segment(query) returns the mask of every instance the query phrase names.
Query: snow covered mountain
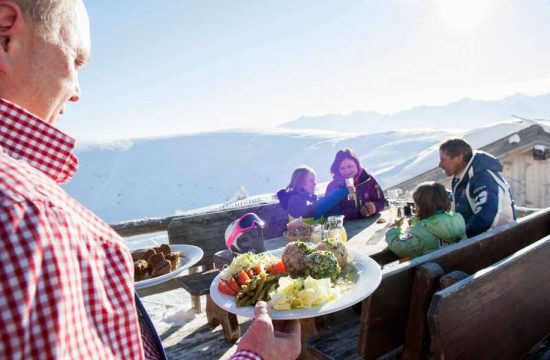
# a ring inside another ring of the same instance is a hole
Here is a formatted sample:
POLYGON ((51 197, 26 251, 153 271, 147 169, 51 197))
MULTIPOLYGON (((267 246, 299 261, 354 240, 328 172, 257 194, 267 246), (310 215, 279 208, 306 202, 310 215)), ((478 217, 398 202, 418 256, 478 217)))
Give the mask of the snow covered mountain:
POLYGON ((466 98, 459 101, 442 106, 422 106, 391 114, 382 114, 374 112, 363 112, 359 111, 348 114, 329 114, 321 116, 306 116, 281 125, 281 127, 306 129, 318 129, 347 132, 380 132, 395 129, 405 129, 419 127, 425 127, 431 124, 437 124, 437 128, 449 128, 467 130, 507 119, 514 115, 530 118, 550 118, 550 94, 532 97, 521 94, 517 94, 499 100, 485 101, 466 98))

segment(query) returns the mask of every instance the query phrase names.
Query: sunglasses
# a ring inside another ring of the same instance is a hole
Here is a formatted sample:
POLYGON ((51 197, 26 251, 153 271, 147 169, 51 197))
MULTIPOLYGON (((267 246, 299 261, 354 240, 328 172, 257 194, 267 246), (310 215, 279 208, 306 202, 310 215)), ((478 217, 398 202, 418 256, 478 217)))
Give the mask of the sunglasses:
POLYGON ((246 213, 238 219, 231 223, 226 230, 225 236, 226 244, 227 248, 231 248, 240 236, 254 229, 256 225, 262 229, 266 223, 254 213, 246 213))

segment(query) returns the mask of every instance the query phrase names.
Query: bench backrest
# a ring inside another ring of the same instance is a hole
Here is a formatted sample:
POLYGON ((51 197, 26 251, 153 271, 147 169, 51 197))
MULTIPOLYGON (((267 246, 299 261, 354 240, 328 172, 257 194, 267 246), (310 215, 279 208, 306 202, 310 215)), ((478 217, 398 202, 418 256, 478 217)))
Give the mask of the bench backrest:
POLYGON ((472 359, 476 358, 513 359, 521 358, 550 332, 550 268, 547 263, 550 256, 550 236, 546 237, 487 268, 435 294, 428 312, 428 319, 436 355, 443 355, 445 359, 472 359))
POLYGON ((500 228, 457 243, 383 271, 382 276, 382 281, 379 287, 363 304, 359 344, 359 352, 365 359, 374 359, 403 345, 405 336, 412 289, 416 267, 427 262, 434 262, 440 265, 446 273, 457 270, 471 274, 492 264, 550 234, 550 207, 519 220, 518 224, 509 224, 500 228))
POLYGON ((247 207, 231 209, 195 215, 191 215, 179 217, 172 220, 168 227, 169 242, 172 244, 188 244, 200 247, 204 253, 203 259, 196 265, 211 265, 213 262, 213 256, 217 251, 226 249, 224 237, 226 228, 230 223, 244 214, 250 212, 254 212, 265 221, 266 225, 263 231, 265 239, 281 236, 286 227, 288 220, 288 213, 278 204, 271 204, 247 207))

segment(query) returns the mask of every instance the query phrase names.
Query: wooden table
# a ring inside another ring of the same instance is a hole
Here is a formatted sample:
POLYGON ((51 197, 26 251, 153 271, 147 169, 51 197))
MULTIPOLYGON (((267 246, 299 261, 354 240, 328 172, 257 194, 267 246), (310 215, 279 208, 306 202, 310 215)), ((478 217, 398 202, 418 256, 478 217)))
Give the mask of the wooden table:
MULTIPOLYGON (((348 235, 348 240, 346 244, 349 249, 366 255, 373 256, 386 253, 387 248, 387 244, 385 240, 385 234, 389 228, 389 211, 386 210, 381 213, 369 218, 360 219, 345 221, 344 226, 348 235), (385 221, 379 223, 378 221, 385 221)), ((229 264, 234 257, 233 253, 229 250, 223 250, 218 252, 214 256, 214 264, 216 268, 220 269, 229 264)), ((278 249, 285 246, 289 241, 283 236, 273 238, 264 240, 264 246, 267 251, 278 249)))

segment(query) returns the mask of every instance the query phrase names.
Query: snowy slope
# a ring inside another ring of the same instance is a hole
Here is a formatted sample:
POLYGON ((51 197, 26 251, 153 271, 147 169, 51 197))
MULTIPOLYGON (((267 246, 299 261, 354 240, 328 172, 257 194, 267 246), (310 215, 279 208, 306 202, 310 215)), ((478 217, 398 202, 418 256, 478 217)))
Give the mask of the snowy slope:
MULTIPOLYGON (((192 209, 226 202, 236 193, 247 192, 251 194, 273 193, 287 185, 292 169, 301 164, 306 164, 316 169, 319 181, 330 181, 329 168, 336 151, 349 146, 359 154, 362 162, 369 171, 376 173, 394 166, 437 143, 451 132, 442 130, 400 131, 355 136, 340 133, 287 130, 264 131, 244 130, 237 131, 215 132, 166 138, 145 139, 107 144, 88 144, 77 147, 76 153, 80 161, 79 170, 73 181, 64 186, 66 190, 108 222, 114 222, 132 219, 173 215, 179 210, 192 209)), ((382 185, 386 185, 384 178, 380 178, 382 185)))

